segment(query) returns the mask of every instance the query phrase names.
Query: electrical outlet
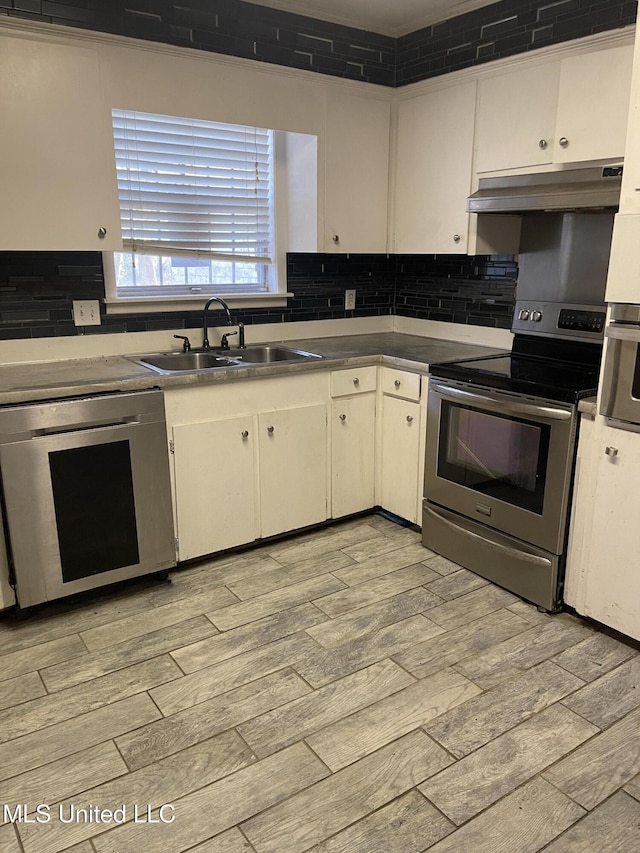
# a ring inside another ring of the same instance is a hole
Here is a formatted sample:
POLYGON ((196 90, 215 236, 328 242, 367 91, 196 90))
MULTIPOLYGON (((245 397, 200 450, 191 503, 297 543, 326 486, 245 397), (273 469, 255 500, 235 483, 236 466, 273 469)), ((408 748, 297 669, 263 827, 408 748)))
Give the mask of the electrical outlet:
POLYGON ((83 301, 73 300, 73 313, 74 325, 79 326, 100 325, 101 323, 99 304, 99 300, 81 300, 83 301))
POLYGON ((345 310, 354 310, 356 301, 356 289, 349 289, 345 291, 345 310))

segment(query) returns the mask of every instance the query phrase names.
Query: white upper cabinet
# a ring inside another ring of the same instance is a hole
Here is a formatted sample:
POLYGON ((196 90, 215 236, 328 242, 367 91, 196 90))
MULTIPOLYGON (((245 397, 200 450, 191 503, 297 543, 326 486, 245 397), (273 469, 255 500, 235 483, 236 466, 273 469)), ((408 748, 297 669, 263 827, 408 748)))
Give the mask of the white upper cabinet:
POLYGON ((385 253, 387 249, 387 221, 390 101, 339 91, 336 86, 328 92, 326 110, 325 154, 324 251, 340 253, 385 253))
POLYGON ((622 159, 624 155, 630 92, 633 55, 633 45, 620 47, 566 58, 561 63, 560 83, 553 153, 554 162, 562 163, 601 159, 622 159))
POLYGON ((508 72, 481 80, 479 90, 476 136, 476 172, 489 172, 550 163, 555 129, 555 117, 560 75, 560 62, 552 62, 547 64, 508 72))
POLYGON ((513 69, 481 81, 477 121, 476 171, 480 173, 557 163, 569 163, 602 159, 621 159, 624 155, 633 47, 629 45, 566 57, 562 60, 520 69, 513 69))
POLYGON ((476 82, 470 82, 420 95, 400 102, 398 106, 395 169, 393 240, 393 251, 399 253, 467 253, 468 218, 465 201, 470 193, 476 92, 476 82))
POLYGON ((54 44, 0 35, 0 112, 3 117, 0 139, 0 180, 3 202, 0 208, 0 250, 109 250, 121 247, 120 221, 110 115, 102 99, 97 55, 94 48, 54 44))
POLYGON ((633 65, 632 82, 629 103, 628 125, 626 143, 625 165, 621 191, 620 214, 640 214, 640 26, 636 31, 635 61, 633 65))

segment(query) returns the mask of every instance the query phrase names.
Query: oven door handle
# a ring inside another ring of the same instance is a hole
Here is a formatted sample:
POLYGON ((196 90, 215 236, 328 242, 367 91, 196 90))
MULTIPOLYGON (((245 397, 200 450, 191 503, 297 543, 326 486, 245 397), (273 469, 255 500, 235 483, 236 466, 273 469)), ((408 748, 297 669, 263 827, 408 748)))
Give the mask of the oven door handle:
POLYGON ((462 401, 479 404, 488 409, 503 414, 518 414, 558 421, 570 421, 573 416, 572 410, 548 405, 539 405, 526 403, 510 399, 500 398, 435 383, 431 382, 429 388, 430 392, 436 393, 440 396, 451 401, 462 401))

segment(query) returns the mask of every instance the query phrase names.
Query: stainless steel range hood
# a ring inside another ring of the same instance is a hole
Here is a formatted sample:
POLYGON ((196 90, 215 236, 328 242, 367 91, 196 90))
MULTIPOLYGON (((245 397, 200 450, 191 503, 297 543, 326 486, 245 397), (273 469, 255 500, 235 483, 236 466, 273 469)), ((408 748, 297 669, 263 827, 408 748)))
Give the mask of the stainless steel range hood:
POLYGON ((467 199, 467 211, 477 213, 520 213, 530 211, 565 211, 610 208, 617 208, 619 203, 622 171, 622 165, 612 165, 504 177, 481 178, 478 190, 467 199))

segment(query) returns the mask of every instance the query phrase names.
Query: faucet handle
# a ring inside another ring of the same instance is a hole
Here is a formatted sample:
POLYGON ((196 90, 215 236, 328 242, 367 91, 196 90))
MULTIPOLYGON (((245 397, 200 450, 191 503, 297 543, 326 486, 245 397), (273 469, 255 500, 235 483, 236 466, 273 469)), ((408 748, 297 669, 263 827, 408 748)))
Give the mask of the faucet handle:
POLYGON ((183 347, 182 345, 183 352, 188 352, 191 348, 190 339, 186 336, 174 334, 173 337, 179 339, 183 340, 183 347))
POLYGON ((221 349, 225 350, 229 349, 228 337, 238 334, 238 330, 233 332, 229 332, 222 335, 221 342, 221 349))

